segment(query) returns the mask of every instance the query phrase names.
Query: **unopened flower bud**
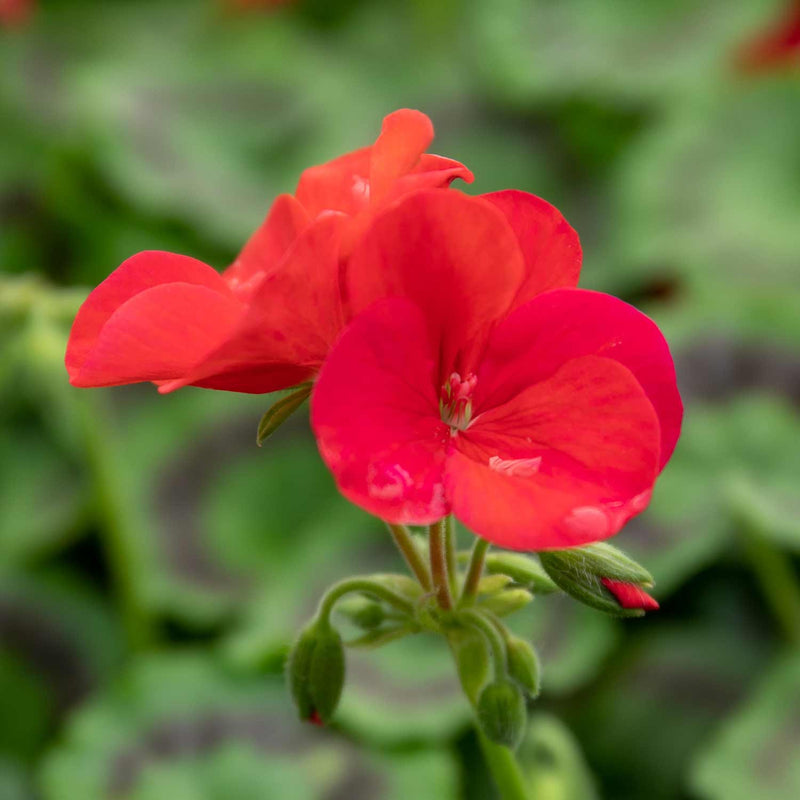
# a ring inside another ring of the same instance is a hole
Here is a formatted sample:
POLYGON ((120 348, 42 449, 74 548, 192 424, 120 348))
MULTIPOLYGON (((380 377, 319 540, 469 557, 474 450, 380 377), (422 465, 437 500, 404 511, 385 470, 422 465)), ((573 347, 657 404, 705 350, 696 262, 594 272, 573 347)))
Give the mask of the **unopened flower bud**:
POLYGON ((603 578, 601 582, 615 597, 623 609, 638 609, 644 611, 653 610, 657 610, 659 606, 658 602, 639 586, 635 584, 621 581, 617 581, 607 578, 603 578))
POLYGON ((301 719, 323 724, 329 721, 337 707, 344 683, 345 664, 344 649, 341 638, 338 633, 329 623, 315 620, 301 632, 290 652, 287 667, 289 686, 301 719))
POLYGON ((457 668, 460 680, 465 692, 474 704, 481 690, 486 683, 490 669, 490 658, 489 647, 485 637, 480 633, 472 631, 463 634, 458 638, 453 638, 452 643, 457 668))
POLYGON ((386 612, 381 603, 363 596, 353 596, 345 598, 339 602, 336 608, 337 613, 341 614, 362 630, 373 630, 379 627, 386 619, 386 612))
POLYGON ((500 617, 508 616, 524 607, 533 600, 533 595, 526 589, 520 587, 505 590, 481 599, 481 607, 486 609, 500 617))
POLYGON ((516 682, 506 679, 498 679, 488 684, 481 692, 476 707, 477 718, 483 732, 492 742, 514 749, 518 746, 524 734, 527 722, 527 711, 522 691, 516 682))
POLYGON ((653 579, 649 572, 616 548, 604 543, 599 543, 569 550, 545 551, 538 554, 544 568, 559 588, 587 605, 610 614, 621 616, 640 616, 646 611, 658 606, 642 589, 653 585, 653 579))
POLYGON ((532 646, 521 638, 513 636, 506 640, 508 672, 509 676, 520 685, 524 692, 531 698, 538 696, 540 688, 540 668, 538 656, 532 646))

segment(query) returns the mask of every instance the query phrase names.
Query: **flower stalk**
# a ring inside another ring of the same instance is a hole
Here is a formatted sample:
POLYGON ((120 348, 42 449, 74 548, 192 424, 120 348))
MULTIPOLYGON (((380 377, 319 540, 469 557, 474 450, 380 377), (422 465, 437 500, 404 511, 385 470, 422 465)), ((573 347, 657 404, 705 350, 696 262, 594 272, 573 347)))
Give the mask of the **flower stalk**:
POLYGON ((452 600, 445 542, 444 524, 441 520, 432 524, 429 529, 430 563, 433 586, 440 607, 445 610, 451 610, 453 606, 452 600))

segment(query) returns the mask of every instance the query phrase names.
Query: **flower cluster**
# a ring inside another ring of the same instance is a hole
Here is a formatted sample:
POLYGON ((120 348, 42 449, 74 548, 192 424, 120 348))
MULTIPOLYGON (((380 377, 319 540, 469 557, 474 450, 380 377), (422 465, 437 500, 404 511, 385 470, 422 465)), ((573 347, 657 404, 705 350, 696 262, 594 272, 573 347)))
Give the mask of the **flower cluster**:
POLYGON ((472 172, 456 161, 426 153, 434 135, 430 120, 421 112, 401 110, 389 115, 375 144, 303 172, 294 195, 282 195, 232 265, 222 273, 190 257, 164 252, 141 252, 125 262, 91 293, 75 320, 65 360, 72 384, 85 387, 152 381, 165 393, 186 385, 253 393, 269 392, 312 381, 311 421, 323 457, 345 497, 392 524, 428 525, 452 513, 480 537, 513 550, 557 550, 607 539, 647 505, 655 479, 674 450, 683 412, 668 346, 652 320, 612 296, 576 288, 582 261, 578 235, 555 208, 532 194, 511 190, 471 197, 449 187, 456 177, 470 183, 472 172))

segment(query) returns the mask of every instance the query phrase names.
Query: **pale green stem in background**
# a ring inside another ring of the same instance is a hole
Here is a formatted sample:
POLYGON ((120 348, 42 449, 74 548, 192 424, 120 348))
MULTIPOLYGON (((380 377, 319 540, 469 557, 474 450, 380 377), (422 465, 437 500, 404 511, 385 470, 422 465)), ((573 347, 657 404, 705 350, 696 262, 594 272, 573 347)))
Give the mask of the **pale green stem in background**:
POLYGON ((105 410, 97 399, 84 396, 79 399, 78 407, 83 431, 83 437, 99 520, 99 531, 123 622, 132 649, 143 649, 153 642, 154 634, 141 591, 142 581, 135 576, 141 568, 134 546, 136 534, 130 529, 121 486, 117 478, 118 473, 112 427, 108 424, 105 410))
POLYGON ((800 646, 800 592, 795 571, 789 559, 765 536, 752 524, 744 523, 741 528, 741 536, 747 556, 760 585, 766 601, 772 612, 787 641, 794 647, 800 646))
POLYGON ((425 591, 431 591, 433 586, 428 568, 415 544, 411 534, 405 526, 387 523, 390 532, 395 543, 409 568, 425 591))
POLYGON ((477 592, 479 582, 483 572, 485 557, 490 545, 488 541, 477 537, 471 554, 461 597, 461 603, 468 603, 474 598, 477 592))
POLYGON ((451 609, 453 604, 451 596, 444 537, 444 527, 441 520, 430 525, 429 531, 430 563, 433 586, 440 608, 447 610, 451 609))

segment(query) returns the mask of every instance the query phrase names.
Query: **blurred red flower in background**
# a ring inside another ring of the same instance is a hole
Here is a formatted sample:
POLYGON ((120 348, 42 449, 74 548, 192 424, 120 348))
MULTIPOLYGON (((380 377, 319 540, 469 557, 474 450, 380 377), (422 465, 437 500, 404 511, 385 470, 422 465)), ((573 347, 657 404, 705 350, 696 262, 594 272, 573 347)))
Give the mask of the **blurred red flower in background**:
POLYGON ((800 0, 793 0, 785 10, 779 20, 768 29, 753 37, 740 47, 737 53, 737 64, 743 72, 759 72, 791 66, 800 67, 800 0))
POLYGON ((340 288, 340 268, 350 250, 377 210, 408 192, 425 187, 446 188, 455 177, 471 181, 472 173, 456 161, 425 153, 434 135, 428 116, 406 108, 389 115, 375 144, 303 172, 294 195, 280 195, 262 224, 233 263, 222 275, 211 267, 190 257, 164 252, 142 252, 127 260, 88 296, 73 324, 65 360, 72 385, 84 387, 115 385, 144 381, 155 381, 167 392, 188 384, 235 391, 261 393, 289 387, 313 378, 345 321, 340 288))
POLYGON ((36 0, 0 0, 0 26, 7 27, 16 27, 24 24, 31 18, 36 6, 36 0))
POLYGON ((556 209, 531 195, 508 191, 473 199, 456 192, 418 192, 378 215, 352 254, 346 278, 351 312, 359 312, 325 361, 312 396, 312 423, 322 454, 343 493, 355 503, 391 523, 430 524, 451 512, 482 538, 512 549, 564 548, 608 538, 648 504, 653 483, 673 451, 680 429, 682 409, 669 348, 654 323, 634 308, 611 296, 575 288, 581 267, 578 237, 556 209))

